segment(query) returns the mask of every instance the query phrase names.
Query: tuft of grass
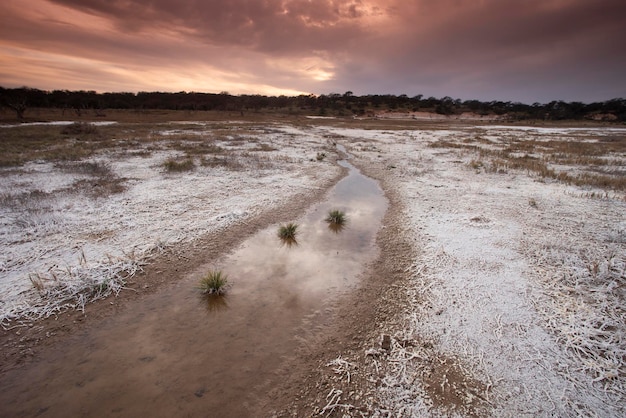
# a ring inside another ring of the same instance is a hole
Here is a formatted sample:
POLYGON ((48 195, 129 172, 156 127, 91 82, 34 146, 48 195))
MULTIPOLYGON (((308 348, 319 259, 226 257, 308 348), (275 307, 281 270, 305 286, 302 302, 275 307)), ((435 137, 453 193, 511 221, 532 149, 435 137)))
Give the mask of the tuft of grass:
POLYGON ((278 230, 278 236, 281 241, 289 246, 296 244, 297 246, 297 242, 296 238, 298 225, 294 223, 288 223, 288 224, 280 226, 278 230))
POLYGON ((325 219, 326 222, 330 224, 337 225, 345 225, 347 221, 347 218, 344 212, 339 210, 333 210, 329 211, 328 215, 325 219))
POLYGON ((341 232, 345 227, 347 222, 347 218, 344 212, 337 210, 330 210, 325 220, 328 224, 329 229, 334 232, 337 233, 341 232))
POLYGON ((192 159, 188 158, 184 160, 178 160, 171 158, 166 160, 163 165, 168 172, 179 172, 190 171, 194 169, 195 165, 192 159))
POLYGON ((326 153, 322 152, 318 152, 316 158, 317 161, 323 161, 326 157, 326 153))
POLYGON ((203 294, 210 295, 221 295, 225 293, 228 282, 228 278, 226 274, 219 270, 213 270, 206 274, 200 281, 198 286, 200 290, 203 294))

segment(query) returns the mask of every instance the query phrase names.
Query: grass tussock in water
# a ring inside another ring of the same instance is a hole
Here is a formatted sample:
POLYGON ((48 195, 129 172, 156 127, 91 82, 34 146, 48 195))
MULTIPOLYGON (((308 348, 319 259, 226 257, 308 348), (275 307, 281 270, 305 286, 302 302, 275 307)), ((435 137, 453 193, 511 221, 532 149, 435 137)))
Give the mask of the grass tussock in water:
POLYGON ((337 224, 341 224, 342 225, 346 223, 347 219, 345 213, 339 210, 331 210, 325 220, 326 220, 327 223, 337 224))
POLYGON ((228 279, 227 275, 218 270, 215 271, 211 271, 205 276, 201 279, 198 287, 203 294, 210 295, 222 295, 226 292, 226 288, 228 284, 228 279))
POLYGON ((347 222, 347 218, 344 212, 337 210, 331 210, 325 220, 328 224, 329 228, 334 232, 338 233, 345 228, 347 222))
POLYGON ((281 241, 285 244, 289 246, 293 245, 297 245, 296 237, 297 233, 298 225, 294 223, 288 223, 288 224, 280 226, 278 230, 278 236, 281 241))

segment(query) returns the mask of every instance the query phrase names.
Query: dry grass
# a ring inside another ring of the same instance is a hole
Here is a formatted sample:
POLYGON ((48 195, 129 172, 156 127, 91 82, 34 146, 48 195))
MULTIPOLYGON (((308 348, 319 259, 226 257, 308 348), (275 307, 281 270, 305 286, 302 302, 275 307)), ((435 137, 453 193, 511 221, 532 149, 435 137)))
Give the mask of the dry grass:
POLYGON ((7 310, 0 318, 0 326, 6 330, 25 325, 36 320, 56 315, 61 312, 74 309, 84 312, 86 305, 107 297, 112 294, 117 295, 124 287, 128 279, 134 276, 159 249, 156 245, 139 254, 133 253, 117 258, 109 258, 108 263, 102 262, 89 262, 82 253, 79 265, 63 268, 56 266, 45 271, 30 274, 29 278, 34 288, 39 294, 39 299, 31 304, 17 305, 7 310))
POLYGON ((163 164, 163 166, 167 172, 172 173, 178 173, 182 172, 191 171, 195 168, 195 164, 193 160, 189 157, 182 159, 170 158, 166 160, 163 164))
POLYGON ((257 151, 268 152, 275 151, 278 149, 266 143, 261 143, 256 146, 256 147, 251 150, 253 151, 257 151))
POLYGON ((61 129, 61 134, 65 135, 82 136, 90 136, 97 135, 99 131, 95 125, 85 122, 77 122, 66 126, 61 129))
POLYGON ((57 167, 65 171, 91 176, 90 179, 77 180, 68 192, 82 192, 93 197, 105 197, 109 195, 123 192, 125 189, 124 180, 116 175, 108 163, 99 161, 84 161, 80 162, 73 162, 57 163, 57 167))
POLYGON ((626 170, 622 170, 626 163, 626 138, 614 136, 608 137, 594 137, 575 139, 542 139, 514 137, 501 138, 500 142, 488 141, 478 136, 458 142, 443 140, 431 143, 429 147, 471 151, 479 155, 469 161, 468 166, 478 172, 483 170, 495 173, 506 173, 512 170, 524 171, 528 174, 581 187, 590 187, 619 192, 626 192, 626 170))

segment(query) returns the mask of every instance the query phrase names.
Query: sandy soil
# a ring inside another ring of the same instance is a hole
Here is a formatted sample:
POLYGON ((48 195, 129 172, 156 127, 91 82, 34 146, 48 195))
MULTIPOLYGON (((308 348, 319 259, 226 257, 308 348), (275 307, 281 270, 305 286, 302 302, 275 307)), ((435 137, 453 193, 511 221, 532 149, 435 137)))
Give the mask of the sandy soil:
MULTIPOLYGON (((291 144, 294 137, 308 138, 311 154, 332 142, 340 143, 355 157, 351 162, 380 183, 391 204, 377 239, 382 255, 371 265, 358 290, 338 304, 334 321, 283 366, 286 380, 253 407, 253 416, 620 416, 626 409, 626 323, 624 310, 626 253, 626 204, 622 193, 570 186, 518 170, 491 172, 471 162, 481 158, 479 151, 432 144, 454 142, 460 144, 476 140, 476 126, 426 126, 408 130, 363 129, 321 125, 310 127, 281 127, 272 144, 291 144)), ((319 199, 341 172, 329 170, 321 179, 317 171, 304 171, 307 181, 293 181, 294 193, 273 199, 270 210, 246 210, 246 198, 272 192, 274 182, 255 184, 240 201, 243 208, 231 223, 174 244, 155 257, 130 282, 136 292, 122 291, 118 297, 89 305, 85 314, 75 312, 2 332, 3 370, 24 367, 48 346, 62 344, 66 335, 94 325, 119 310, 131 309, 134 301, 191 269, 196 263, 228 252, 255 230, 301 213, 310 203, 319 199)), ((496 148, 514 137, 550 140, 556 137, 577 140, 592 136, 624 137, 624 130, 547 130, 481 126, 480 133, 496 148)), ((309 165, 308 160, 298 160, 290 168, 309 165)))

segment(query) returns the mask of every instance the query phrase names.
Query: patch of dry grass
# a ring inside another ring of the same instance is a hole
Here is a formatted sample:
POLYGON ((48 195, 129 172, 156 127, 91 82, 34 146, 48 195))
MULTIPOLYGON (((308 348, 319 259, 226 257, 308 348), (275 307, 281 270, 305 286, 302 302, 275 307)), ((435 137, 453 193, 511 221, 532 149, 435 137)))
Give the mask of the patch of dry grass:
POLYGON ((84 179, 76 181, 70 191, 75 192, 81 191, 93 197, 105 197, 109 195, 123 192, 125 189, 124 180, 115 174, 108 163, 99 161, 84 161, 80 162, 59 163, 57 166, 63 170, 79 174, 89 175, 91 179, 84 179))
POLYGON ((167 172, 172 173, 178 173, 187 171, 191 171, 195 168, 195 164, 193 160, 189 157, 183 159, 171 158, 167 159, 163 164, 163 166, 167 172))
POLYGON ((82 136, 90 136, 97 135, 99 131, 95 125, 85 122, 75 122, 70 125, 65 126, 61 130, 61 134, 65 135, 82 136))
POLYGON ((482 169, 496 173, 506 173, 512 170, 524 171, 544 179, 549 179, 581 187, 594 187, 606 190, 622 192, 626 191, 626 171, 619 168, 626 166, 626 138, 613 136, 609 138, 559 139, 538 140, 515 137, 505 138, 501 143, 489 142, 489 148, 479 145, 486 142, 481 136, 462 143, 450 141, 439 141, 429 144, 430 147, 469 150, 476 151, 480 157, 470 160, 468 166, 478 172, 482 169))

